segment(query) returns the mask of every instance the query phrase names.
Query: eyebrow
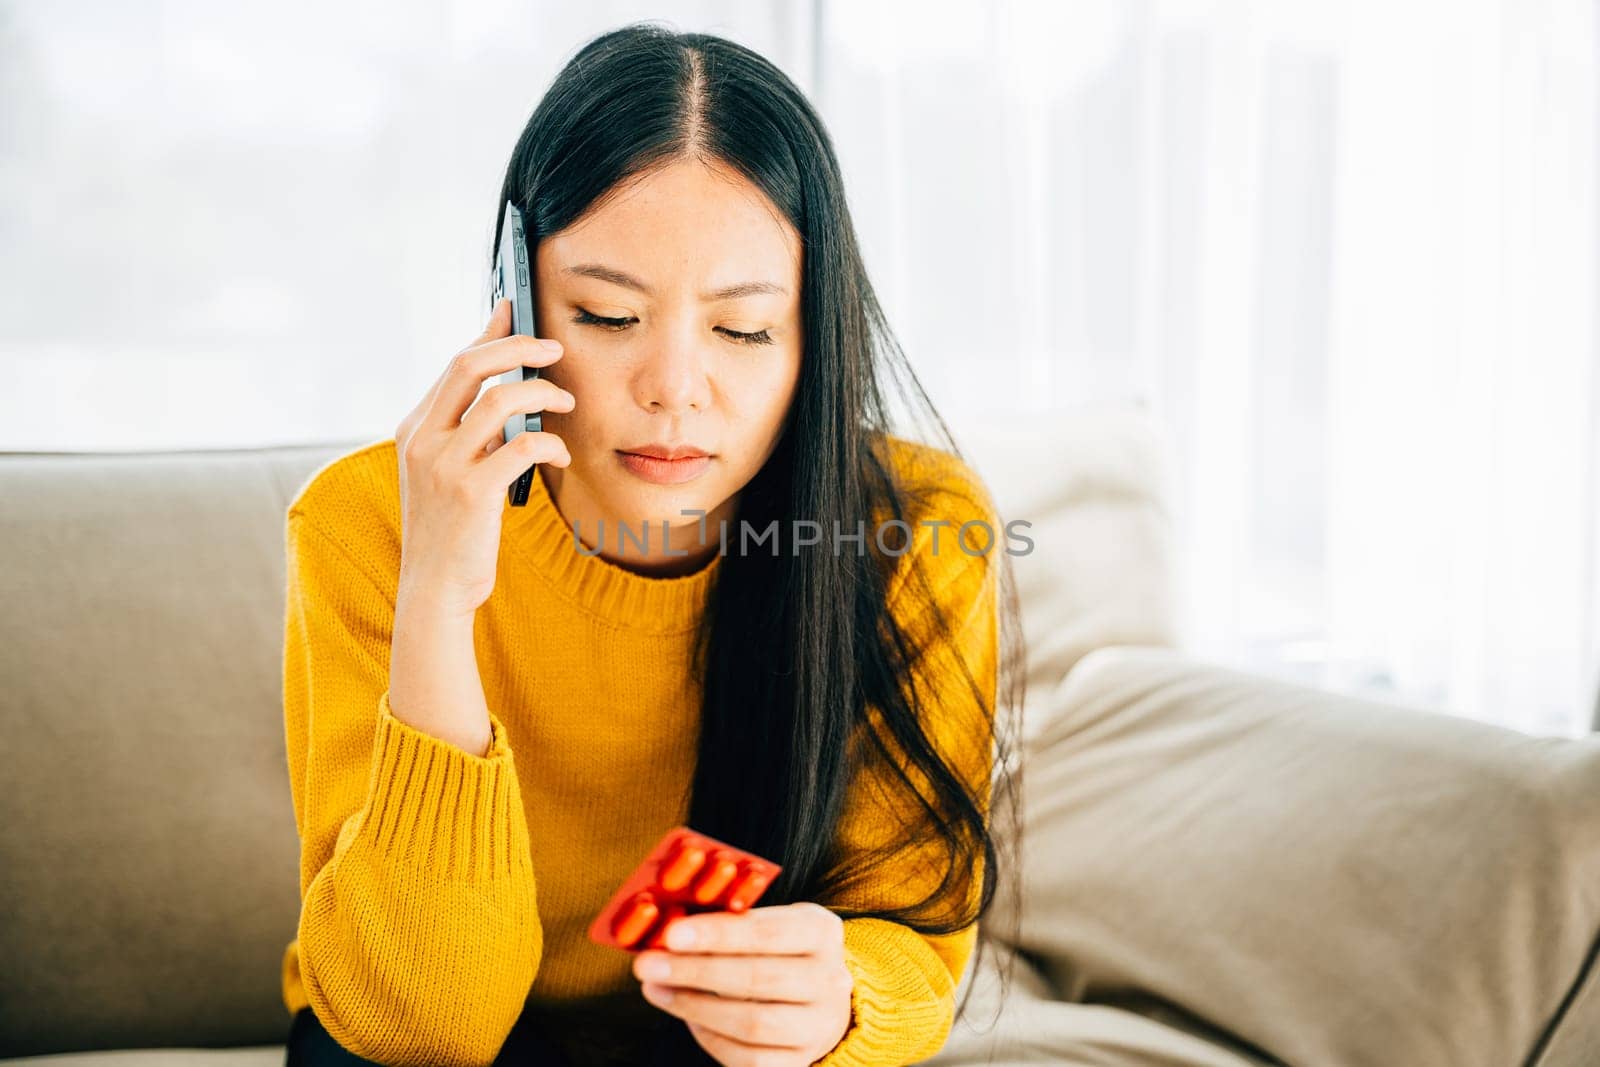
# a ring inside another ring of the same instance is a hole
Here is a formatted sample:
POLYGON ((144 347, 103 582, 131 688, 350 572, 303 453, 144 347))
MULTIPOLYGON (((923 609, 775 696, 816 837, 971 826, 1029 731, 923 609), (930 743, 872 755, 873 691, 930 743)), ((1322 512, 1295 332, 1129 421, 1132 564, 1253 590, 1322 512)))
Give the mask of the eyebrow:
MULTIPOLYGON (((567 275, 589 277, 608 282, 651 296, 655 295, 653 289, 645 283, 622 271, 601 264, 585 263, 566 268, 563 273, 567 275)), ((735 299, 746 296, 765 294, 787 295, 788 291, 785 287, 766 281, 747 281, 700 294, 702 301, 707 302, 735 299)))

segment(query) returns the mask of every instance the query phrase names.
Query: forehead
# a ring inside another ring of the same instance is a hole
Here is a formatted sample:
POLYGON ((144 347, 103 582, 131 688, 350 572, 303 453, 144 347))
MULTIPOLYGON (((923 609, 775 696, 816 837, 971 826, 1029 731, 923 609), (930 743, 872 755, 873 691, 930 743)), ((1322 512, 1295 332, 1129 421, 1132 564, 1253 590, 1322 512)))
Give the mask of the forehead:
POLYGON ((569 228, 541 239, 536 256, 541 267, 558 272, 568 265, 597 262, 620 269, 656 287, 704 289, 747 281, 772 281, 789 288, 791 297, 798 296, 802 250, 798 233, 752 182, 726 166, 694 162, 677 162, 647 173, 612 192, 569 228))

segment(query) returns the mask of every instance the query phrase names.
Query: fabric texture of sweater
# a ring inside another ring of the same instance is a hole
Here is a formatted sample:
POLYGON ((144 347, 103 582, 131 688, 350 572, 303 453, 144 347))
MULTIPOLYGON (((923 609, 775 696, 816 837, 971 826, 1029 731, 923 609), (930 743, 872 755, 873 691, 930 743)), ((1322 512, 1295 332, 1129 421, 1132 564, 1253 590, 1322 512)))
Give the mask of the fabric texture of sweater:
MULTIPOLYGON (((694 633, 723 557, 681 577, 648 577, 576 549, 572 531, 537 475, 525 507, 505 506, 496 587, 474 619, 475 653, 491 716, 492 744, 484 756, 466 752, 395 717, 388 703, 388 668, 401 554, 400 502, 395 441, 389 438, 341 456, 310 477, 287 510, 284 693, 288 770, 301 846, 299 923, 282 959, 282 995, 290 1013, 309 1006, 342 1046, 385 1064, 492 1064, 511 1029, 531 1010, 558 1027, 591 1021, 587 1039, 637 1049, 663 1012, 642 998, 629 954, 588 941, 587 924, 658 839, 689 814, 675 802, 694 778, 700 693, 688 670, 694 633)), ((819 1065, 889 1067, 932 1056, 950 1033, 958 984, 975 944, 976 925, 948 936, 924 936, 899 923, 860 917, 844 924, 846 961, 854 979, 849 1030, 819 1065)), ((945 464, 952 489, 935 514, 914 523, 913 553, 923 553, 933 588, 957 625, 958 641, 928 658, 932 671, 960 652, 992 707, 998 651, 994 555, 1003 549, 1003 532, 972 469, 941 450, 889 437, 895 464, 945 464), (956 528, 974 518, 990 523, 997 537, 989 555, 955 548, 956 528)), ((905 834, 902 818, 868 775, 857 775, 839 826, 838 848, 866 848, 905 834)), ((987 725, 937 715, 929 730, 974 783, 988 784, 993 757, 987 725)), ((850 906, 920 901, 944 852, 931 842, 927 863, 882 873, 851 891, 850 906)), ((896 604, 907 552, 890 581, 890 610, 915 632, 896 604)))

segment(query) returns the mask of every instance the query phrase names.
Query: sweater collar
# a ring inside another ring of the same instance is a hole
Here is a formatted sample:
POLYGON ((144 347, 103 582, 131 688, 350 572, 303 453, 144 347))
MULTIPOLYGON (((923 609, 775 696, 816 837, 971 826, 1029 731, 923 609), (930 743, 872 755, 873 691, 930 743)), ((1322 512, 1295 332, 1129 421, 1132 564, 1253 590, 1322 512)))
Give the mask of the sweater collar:
MULTIPOLYGON (((720 551, 693 573, 671 577, 653 577, 636 573, 581 548, 571 527, 554 502, 540 465, 536 470, 524 508, 506 510, 525 512, 508 530, 508 541, 518 550, 526 564, 536 571, 552 591, 592 614, 620 627, 656 633, 675 633, 694 629, 698 624, 722 560, 720 551)), ((616 532, 607 523, 607 540, 615 542, 616 532)), ((652 537, 660 527, 652 527, 652 537)))

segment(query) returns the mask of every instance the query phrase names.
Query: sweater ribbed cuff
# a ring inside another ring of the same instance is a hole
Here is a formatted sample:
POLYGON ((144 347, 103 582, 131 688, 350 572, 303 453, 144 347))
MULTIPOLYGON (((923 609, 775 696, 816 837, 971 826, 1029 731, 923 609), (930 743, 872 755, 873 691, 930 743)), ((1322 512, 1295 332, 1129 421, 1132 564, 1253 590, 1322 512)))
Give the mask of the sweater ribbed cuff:
POLYGON ((490 712, 492 739, 488 752, 480 757, 394 717, 386 689, 380 697, 369 784, 369 801, 359 834, 376 853, 446 881, 481 882, 528 874, 531 870, 528 835, 513 758, 503 723, 490 712))
POLYGON ((953 990, 930 988, 930 977, 937 983, 940 975, 949 978, 941 964, 935 976, 908 955, 906 938, 922 939, 912 929, 880 919, 854 919, 845 921, 845 959, 854 979, 851 1024, 842 1038, 814 1067, 886 1067, 908 1063, 938 1051, 953 1024, 953 990))

